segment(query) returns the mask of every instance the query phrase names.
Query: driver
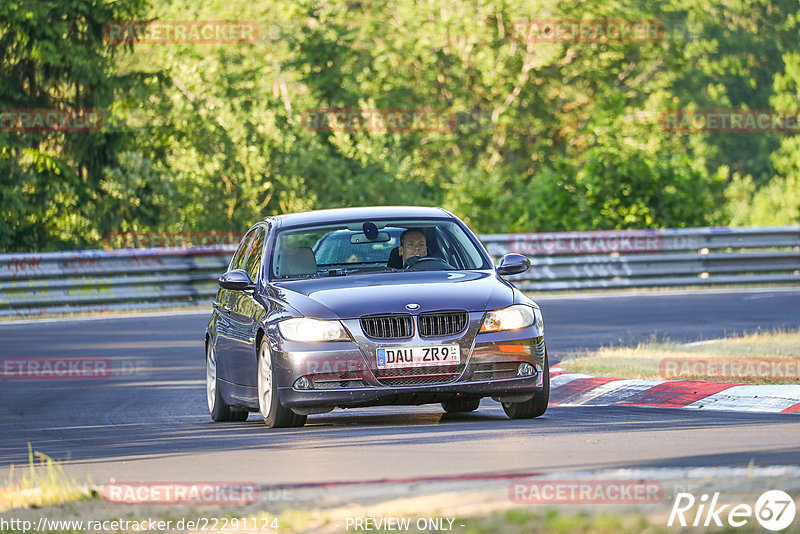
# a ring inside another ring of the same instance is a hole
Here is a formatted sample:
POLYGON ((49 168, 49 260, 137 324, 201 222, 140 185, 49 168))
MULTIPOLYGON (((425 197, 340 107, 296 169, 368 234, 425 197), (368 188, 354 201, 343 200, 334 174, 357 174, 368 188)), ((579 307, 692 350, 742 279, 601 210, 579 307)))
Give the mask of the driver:
POLYGON ((410 257, 417 256, 423 257, 427 256, 427 247, 425 233, 416 229, 408 229, 401 234, 400 241, 400 245, 398 248, 399 255, 403 262, 405 264, 410 257))

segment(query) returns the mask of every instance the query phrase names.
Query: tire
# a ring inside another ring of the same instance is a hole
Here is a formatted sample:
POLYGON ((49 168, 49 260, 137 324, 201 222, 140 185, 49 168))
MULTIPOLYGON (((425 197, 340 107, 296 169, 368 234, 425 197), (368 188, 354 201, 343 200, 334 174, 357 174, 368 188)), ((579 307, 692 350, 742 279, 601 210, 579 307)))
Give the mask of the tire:
POLYGON ((479 407, 480 399, 468 398, 455 398, 441 403, 443 409, 448 413, 457 413, 470 412, 474 411, 479 407))
POLYGON ((518 403, 502 403, 503 408, 508 417, 512 419, 525 419, 538 417, 544 414, 548 406, 549 400, 550 383, 549 374, 549 363, 547 353, 545 350, 543 388, 540 392, 534 394, 533 398, 527 401, 518 403))
POLYGON ((266 425, 270 428, 302 427, 306 423, 307 416, 297 414, 280 403, 278 396, 278 389, 274 378, 275 376, 271 353, 266 340, 262 340, 258 353, 258 390, 259 410, 266 425))
POLYGON ((237 421, 245 421, 250 413, 246 409, 236 409, 225 403, 220 392, 216 361, 216 355, 212 344, 209 340, 206 350, 206 385, 207 401, 209 410, 212 420, 216 422, 237 421))

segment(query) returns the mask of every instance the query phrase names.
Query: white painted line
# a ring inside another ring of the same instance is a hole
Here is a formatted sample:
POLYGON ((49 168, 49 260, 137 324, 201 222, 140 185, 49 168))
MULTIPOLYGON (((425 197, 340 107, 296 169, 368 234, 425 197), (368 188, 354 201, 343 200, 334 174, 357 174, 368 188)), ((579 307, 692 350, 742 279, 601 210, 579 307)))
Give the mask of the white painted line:
POLYGON ((569 480, 609 479, 630 480, 659 480, 690 479, 711 480, 730 477, 759 477, 772 478, 786 476, 793 477, 800 482, 800 466, 751 466, 749 467, 692 467, 686 468, 672 467, 602 469, 578 471, 566 471, 545 473, 534 479, 569 480))
POLYGON ((796 404, 800 403, 800 386, 793 386, 794 390, 788 390, 784 393, 785 397, 775 397, 765 399, 753 408, 753 411, 771 411, 780 412, 796 404))
POLYGON ((537 302, 551 300, 571 300, 594 299, 621 298, 651 297, 664 296, 678 296, 712 294, 756 294, 779 293, 793 293, 800 292, 800 288, 733 288, 729 289, 709 288, 708 289, 686 290, 640 291, 615 292, 582 294, 577 289, 575 293, 559 295, 548 295, 543 292, 538 292, 534 290, 525 290, 524 293, 537 302))
POLYGON ((800 402, 800 386, 792 385, 743 385, 732 387, 689 404, 685 408, 756 412, 779 412, 800 402))
MULTIPOLYGON (((745 412, 778 413, 785 409, 800 403, 800 385, 790 384, 786 385, 746 385, 734 386, 696 401, 682 408, 745 412)), ((640 392, 670 381, 664 380, 614 380, 584 393, 569 402, 559 403, 560 406, 611 406, 626 404, 626 399, 640 392)), ((575 380, 583 378, 595 378, 590 375, 580 374, 565 374, 551 378, 551 388, 556 389, 575 380)))
POLYGON ((594 378, 594 376, 575 373, 573 374, 564 374, 552 377, 551 377, 550 381, 551 385, 551 389, 562 386, 572 381, 583 378, 594 378))
POLYGON ((718 343, 726 340, 718 337, 718 339, 714 339, 698 341, 686 343, 681 344, 681 346, 687 347, 700 346, 718 343))
POLYGON ((667 381, 662 380, 643 380, 630 379, 626 380, 617 380, 598 387, 571 402, 563 404, 564 406, 571 405, 611 406, 626 402, 627 398, 661 384, 667 381), (588 404, 592 401, 607 394, 611 394, 611 398, 607 399, 601 399, 601 402, 588 404))
POLYGON ((618 388, 623 386, 624 380, 616 380, 599 386, 566 403, 561 404, 564 406, 568 406, 572 405, 577 406, 586 404, 595 398, 610 392, 618 388))
POLYGON ((184 311, 180 310, 161 312, 117 314, 96 316, 55 318, 24 320, 14 320, 0 321, 0 327, 7 326, 53 323, 60 322, 83 321, 109 320, 145 318, 162 317, 172 317, 182 315, 206 315, 210 317, 212 311, 210 306, 208 310, 194 310, 184 311))

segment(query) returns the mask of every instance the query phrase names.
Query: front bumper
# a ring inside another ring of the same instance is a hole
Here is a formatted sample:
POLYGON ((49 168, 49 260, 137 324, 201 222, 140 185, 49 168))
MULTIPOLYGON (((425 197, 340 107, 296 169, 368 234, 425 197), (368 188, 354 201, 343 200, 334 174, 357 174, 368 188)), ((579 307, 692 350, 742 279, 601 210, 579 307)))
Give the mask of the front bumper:
POLYGON ((280 402, 290 408, 333 407, 350 408, 383 405, 415 405, 441 402, 449 400, 458 396, 479 398, 490 396, 503 400, 524 401, 543 389, 541 373, 530 377, 476 382, 457 382, 445 384, 414 386, 316 390, 298 390, 291 387, 279 387, 280 402))
POLYGON ((364 337, 356 322, 343 321, 355 340, 351 342, 300 343, 285 341, 276 330, 268 332, 280 401, 284 405, 291 408, 304 409, 385 405, 412 405, 442 402, 459 396, 475 398, 488 397, 515 402, 525 401, 544 388, 545 348, 541 322, 521 330, 478 334, 483 314, 471 314, 469 327, 463 334, 434 340, 415 337, 407 340, 377 341, 364 337), (458 344, 464 357, 461 364, 450 368, 442 380, 437 380, 435 369, 413 368, 412 373, 424 376, 389 376, 377 368, 376 351, 382 347, 438 345, 458 344), (535 371, 530 376, 517 377, 517 369, 522 362, 530 363, 535 371), (301 376, 308 379, 308 388, 293 387, 301 376))

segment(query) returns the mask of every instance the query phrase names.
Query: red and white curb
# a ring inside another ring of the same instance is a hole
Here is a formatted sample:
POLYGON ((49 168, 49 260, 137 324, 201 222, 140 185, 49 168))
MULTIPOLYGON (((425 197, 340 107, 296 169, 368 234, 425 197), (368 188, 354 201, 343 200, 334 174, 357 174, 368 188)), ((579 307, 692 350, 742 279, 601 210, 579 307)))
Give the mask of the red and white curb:
POLYGON ((638 380, 598 377, 582 374, 563 373, 558 363, 551 368, 551 381, 550 404, 554 406, 611 406, 616 405, 654 407, 685 408, 744 412, 787 413, 800 413, 800 385, 741 385, 725 383, 673 380, 638 380))

